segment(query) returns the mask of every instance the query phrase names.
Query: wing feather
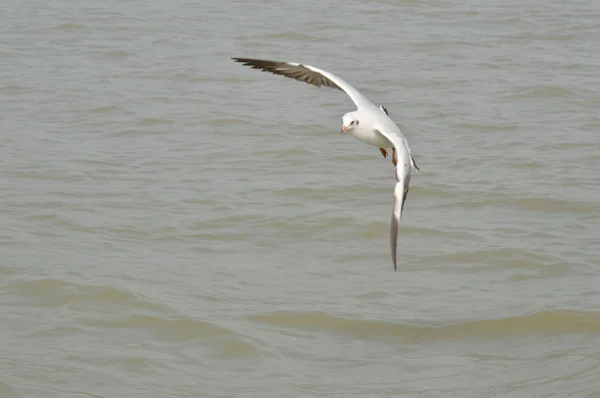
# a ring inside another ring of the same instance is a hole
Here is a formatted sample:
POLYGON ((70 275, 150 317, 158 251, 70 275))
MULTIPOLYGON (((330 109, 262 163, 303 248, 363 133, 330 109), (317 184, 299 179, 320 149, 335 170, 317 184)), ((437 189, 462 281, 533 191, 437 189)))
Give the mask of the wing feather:
POLYGON ((352 86, 336 75, 309 65, 305 65, 293 62, 288 62, 236 57, 231 60, 256 69, 270 73, 287 77, 319 87, 323 86, 339 90, 346 93, 358 107, 361 104, 371 104, 371 102, 352 86))
POLYGON ((390 245, 393 264, 395 272, 397 269, 397 246, 399 225, 409 190, 411 174, 411 165, 409 165, 411 158, 409 149, 405 139, 400 132, 385 133, 386 130, 379 125, 375 130, 387 138, 393 144, 396 149, 396 153, 398 157, 395 172, 395 182, 393 208, 390 229, 390 245))
POLYGON ((403 210, 409 190, 410 180, 410 175, 403 178, 396 177, 396 186, 394 192, 394 197, 390 236, 390 245, 393 264, 395 272, 397 269, 397 246, 399 225, 403 210))

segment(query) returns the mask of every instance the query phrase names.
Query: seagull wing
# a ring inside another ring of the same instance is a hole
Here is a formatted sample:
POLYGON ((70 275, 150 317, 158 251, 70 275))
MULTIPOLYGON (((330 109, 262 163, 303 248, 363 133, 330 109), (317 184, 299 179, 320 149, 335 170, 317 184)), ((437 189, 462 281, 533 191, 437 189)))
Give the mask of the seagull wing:
POLYGON ((387 138, 393 144, 396 149, 397 157, 397 164, 395 170, 395 175, 396 183, 394 191, 394 197, 393 208, 390 231, 390 244, 394 270, 397 270, 397 245, 399 225, 409 189, 411 174, 411 167, 413 162, 410 153, 407 142, 400 132, 396 133, 395 132, 387 133, 385 131, 391 131, 376 125, 375 130, 387 138))
POLYGON ((323 86, 337 89, 346 93, 358 107, 363 104, 372 104, 368 99, 352 86, 344 80, 333 74, 309 65, 305 65, 293 62, 286 62, 245 58, 231 58, 236 62, 238 62, 256 69, 291 78, 319 87, 323 86))

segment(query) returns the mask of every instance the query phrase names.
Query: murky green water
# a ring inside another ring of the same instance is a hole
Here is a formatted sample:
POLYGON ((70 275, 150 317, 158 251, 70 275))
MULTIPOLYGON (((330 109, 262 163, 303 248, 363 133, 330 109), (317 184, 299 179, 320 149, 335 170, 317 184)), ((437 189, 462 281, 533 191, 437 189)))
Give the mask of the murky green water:
POLYGON ((42 4, 6 3, 0 11, 1 221, 0 246, 0 397, 486 397, 600 397, 600 166, 600 78, 600 4, 594 1, 558 2, 411 1, 147 2, 72 3, 61 0, 42 4), (399 273, 392 272, 388 236, 394 178, 392 166, 376 149, 339 133, 341 115, 354 108, 343 94, 251 70, 229 61, 233 55, 305 62, 341 75, 407 127, 405 134, 422 172, 414 174, 400 232, 399 273))

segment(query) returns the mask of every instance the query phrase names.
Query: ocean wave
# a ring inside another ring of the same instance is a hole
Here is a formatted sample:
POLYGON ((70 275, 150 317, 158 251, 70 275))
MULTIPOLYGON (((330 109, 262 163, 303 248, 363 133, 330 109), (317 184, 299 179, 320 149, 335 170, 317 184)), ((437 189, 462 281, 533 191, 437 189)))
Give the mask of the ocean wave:
POLYGON ((421 342, 425 341, 464 338, 500 338, 508 336, 544 335, 558 335, 566 333, 587 333, 600 334, 600 313, 570 310, 561 311, 543 311, 527 314, 494 319, 486 319, 466 320, 462 322, 426 325, 414 325, 383 320, 365 319, 351 319, 322 312, 303 312, 283 311, 260 315, 255 315, 247 317, 252 321, 268 325, 291 329, 308 330, 316 332, 332 333, 370 340, 389 339, 400 339, 404 341, 421 342))
POLYGON ((157 303, 133 293, 112 286, 102 285, 87 285, 68 282, 60 279, 37 279, 39 280, 13 282, 8 284, 6 289, 7 293, 17 295, 28 301, 32 301, 39 305, 51 307, 68 305, 71 306, 95 304, 98 305, 112 305, 126 307, 134 309, 140 309, 149 310, 154 312, 165 313, 171 312, 171 309, 162 304, 157 303))

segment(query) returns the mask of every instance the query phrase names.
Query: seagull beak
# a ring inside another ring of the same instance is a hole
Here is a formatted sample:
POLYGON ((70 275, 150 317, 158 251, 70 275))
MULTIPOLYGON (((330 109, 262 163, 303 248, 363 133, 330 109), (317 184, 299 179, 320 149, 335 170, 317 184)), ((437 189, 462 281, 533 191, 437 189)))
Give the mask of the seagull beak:
POLYGON ((341 133, 340 134, 344 133, 348 128, 349 127, 343 126, 341 130, 341 133))

